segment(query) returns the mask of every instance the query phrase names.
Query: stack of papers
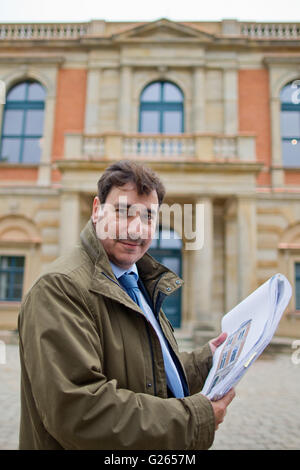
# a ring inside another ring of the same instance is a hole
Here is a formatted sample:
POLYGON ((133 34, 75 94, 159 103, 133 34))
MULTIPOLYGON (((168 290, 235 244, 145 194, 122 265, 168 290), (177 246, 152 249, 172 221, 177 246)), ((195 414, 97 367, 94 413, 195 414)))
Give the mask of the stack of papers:
POLYGON ((233 387, 234 387, 248 369, 251 364, 256 360, 271 340, 275 332, 281 317, 290 300, 292 293, 291 285, 284 275, 280 274, 276 274, 235 307, 223 317, 221 326, 223 331, 228 334, 225 342, 216 349, 213 358, 213 364, 205 383, 201 393, 213 400, 217 400, 221 398, 233 387))

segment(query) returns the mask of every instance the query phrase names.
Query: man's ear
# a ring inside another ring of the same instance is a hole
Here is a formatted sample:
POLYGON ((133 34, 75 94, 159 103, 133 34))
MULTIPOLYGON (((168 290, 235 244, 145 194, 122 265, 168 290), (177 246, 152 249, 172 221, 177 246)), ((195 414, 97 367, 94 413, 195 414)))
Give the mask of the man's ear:
POLYGON ((96 196, 93 201, 92 214, 92 220, 94 224, 98 222, 100 206, 100 201, 98 197, 96 196))

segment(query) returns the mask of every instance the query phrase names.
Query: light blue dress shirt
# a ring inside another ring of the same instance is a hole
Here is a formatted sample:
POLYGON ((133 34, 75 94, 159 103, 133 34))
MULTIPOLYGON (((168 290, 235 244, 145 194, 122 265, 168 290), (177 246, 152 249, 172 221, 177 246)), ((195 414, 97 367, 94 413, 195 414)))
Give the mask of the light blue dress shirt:
MULTIPOLYGON (((182 385, 181 380, 176 367, 170 353, 165 337, 159 324, 153 312, 145 298, 141 290, 140 289, 140 294, 142 302, 142 309, 147 319, 153 327, 158 337, 162 350, 168 386, 173 393, 175 397, 180 398, 184 398, 184 393, 182 385)), ((110 262, 112 269, 114 274, 117 279, 123 275, 126 272, 130 273, 133 272, 137 280, 139 276, 136 264, 132 265, 130 269, 123 269, 110 262)))

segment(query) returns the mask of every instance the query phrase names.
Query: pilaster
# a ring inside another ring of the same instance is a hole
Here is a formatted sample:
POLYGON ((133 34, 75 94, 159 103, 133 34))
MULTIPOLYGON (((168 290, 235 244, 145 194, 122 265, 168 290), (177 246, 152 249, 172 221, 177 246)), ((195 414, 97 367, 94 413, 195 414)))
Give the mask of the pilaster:
POLYGON ((238 133, 238 77, 236 69, 228 68, 230 69, 224 69, 223 75, 224 111, 224 134, 234 135, 238 133))
POLYGON ((256 202, 253 197, 245 198, 237 198, 237 235, 238 263, 237 269, 238 279, 238 301, 242 300, 257 288, 257 240, 256 217, 256 202))
POLYGON ((131 129, 130 130, 131 114, 131 100, 132 92, 131 94, 132 86, 132 68, 129 66, 121 66, 120 75, 119 110, 119 132, 129 133, 131 129))
POLYGON ((60 234, 59 238, 60 242, 59 250, 61 255, 74 246, 78 242, 80 233, 80 193, 66 192, 61 194, 60 213, 60 234))
POLYGON ((85 116, 85 134, 96 134, 100 132, 100 94, 101 72, 101 68, 89 68, 88 72, 87 81, 86 105, 85 116))
POLYGON ((203 67, 195 67, 193 70, 193 120, 192 127, 194 132, 205 132, 206 128, 205 119, 205 72, 203 67))

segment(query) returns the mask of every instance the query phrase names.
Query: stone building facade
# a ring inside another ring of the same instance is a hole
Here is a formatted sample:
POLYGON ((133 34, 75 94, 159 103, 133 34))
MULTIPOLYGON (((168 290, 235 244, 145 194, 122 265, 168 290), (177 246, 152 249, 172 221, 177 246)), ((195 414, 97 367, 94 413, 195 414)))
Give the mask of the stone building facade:
POLYGON ((215 22, 177 22, 161 19, 153 22, 116 23, 99 20, 81 24, 0 24, 0 74, 2 97, 0 108, 1 153, 0 159, 0 328, 15 329, 21 299, 42 270, 58 256, 76 243, 81 229, 89 218, 97 181, 105 168, 114 160, 129 159, 145 162, 159 173, 166 186, 168 204, 202 206, 203 218, 193 217, 194 231, 203 232, 204 244, 201 250, 186 250, 185 242, 158 244, 153 253, 180 273, 185 281, 180 298, 169 307, 170 316, 174 315, 174 325, 184 331, 195 331, 200 328, 217 328, 222 315, 259 285, 277 272, 285 273, 293 287, 293 296, 278 329, 279 335, 300 337, 300 101, 300 24, 245 23, 234 20, 215 22))

